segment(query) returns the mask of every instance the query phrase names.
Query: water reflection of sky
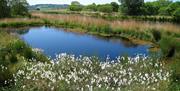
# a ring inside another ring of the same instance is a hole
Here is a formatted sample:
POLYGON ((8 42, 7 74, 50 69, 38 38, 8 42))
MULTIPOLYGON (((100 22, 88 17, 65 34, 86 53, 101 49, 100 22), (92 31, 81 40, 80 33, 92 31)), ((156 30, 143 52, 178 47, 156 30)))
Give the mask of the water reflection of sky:
POLYGON ((97 56, 103 59, 107 57, 108 54, 112 59, 113 59, 119 56, 125 55, 134 56, 137 54, 143 54, 148 55, 148 50, 149 46, 147 45, 140 45, 134 44, 130 42, 123 40, 113 38, 113 39, 104 38, 90 35, 84 34, 78 34, 70 32, 66 32, 61 29, 46 27, 38 27, 36 28, 32 28, 28 29, 29 31, 21 33, 21 38, 31 46, 34 48, 38 48, 43 49, 45 54, 52 57, 53 59, 55 56, 55 54, 63 53, 74 54, 77 56, 81 55, 88 56, 97 56))

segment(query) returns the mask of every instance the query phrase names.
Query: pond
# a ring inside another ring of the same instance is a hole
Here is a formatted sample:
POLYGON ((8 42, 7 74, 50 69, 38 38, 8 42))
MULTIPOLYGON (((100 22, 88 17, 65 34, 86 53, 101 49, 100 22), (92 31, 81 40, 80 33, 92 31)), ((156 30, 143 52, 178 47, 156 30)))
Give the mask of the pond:
POLYGON ((143 45, 135 44, 129 41, 118 38, 105 38, 93 35, 76 33, 72 32, 68 32, 61 28, 47 27, 43 26, 41 27, 33 27, 26 30, 23 30, 27 32, 20 33, 20 38, 22 39, 33 48, 37 48, 42 49, 44 54, 52 58, 55 58, 57 54, 65 53, 70 54, 74 54, 77 58, 79 55, 88 56, 96 56, 100 58, 100 59, 104 59, 108 57, 107 56, 111 58, 112 59, 114 59, 119 56, 124 56, 124 55, 133 57, 139 54, 149 55, 149 50, 150 45, 143 45))

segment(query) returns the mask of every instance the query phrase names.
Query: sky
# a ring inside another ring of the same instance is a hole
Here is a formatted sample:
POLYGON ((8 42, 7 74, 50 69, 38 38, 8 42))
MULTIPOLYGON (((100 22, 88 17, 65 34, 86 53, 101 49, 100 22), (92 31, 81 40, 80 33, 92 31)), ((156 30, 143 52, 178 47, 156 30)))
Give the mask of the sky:
MULTIPOLYGON (((41 4, 69 4, 73 1, 79 1, 81 4, 86 5, 94 3, 99 4, 103 4, 113 2, 118 2, 119 4, 118 0, 26 0, 28 1, 30 5, 41 4)), ((152 0, 144 0, 147 1, 154 1, 152 0)))

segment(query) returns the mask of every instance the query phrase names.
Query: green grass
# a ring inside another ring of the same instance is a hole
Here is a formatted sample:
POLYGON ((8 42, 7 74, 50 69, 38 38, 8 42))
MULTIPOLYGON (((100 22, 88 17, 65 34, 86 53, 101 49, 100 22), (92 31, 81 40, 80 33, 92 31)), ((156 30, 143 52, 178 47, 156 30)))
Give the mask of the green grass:
POLYGON ((16 22, 12 22, 4 23, 0 23, 0 27, 2 28, 11 27, 16 27, 14 28, 21 27, 34 26, 44 25, 43 24, 45 23, 43 22, 35 22, 31 21, 33 22, 29 22, 23 21, 25 22, 18 21, 16 22))
POLYGON ((14 78, 12 77, 14 73, 16 73, 21 66, 22 65, 26 62, 22 60, 24 59, 28 60, 32 59, 36 59, 37 61, 41 61, 43 58, 43 62, 48 62, 49 60, 43 55, 39 53, 33 52, 31 48, 21 40, 18 37, 10 35, 4 32, 0 32, 0 66, 6 67, 4 71, 1 67, 0 70, 0 85, 2 85, 3 84, 5 80, 11 80, 14 78))

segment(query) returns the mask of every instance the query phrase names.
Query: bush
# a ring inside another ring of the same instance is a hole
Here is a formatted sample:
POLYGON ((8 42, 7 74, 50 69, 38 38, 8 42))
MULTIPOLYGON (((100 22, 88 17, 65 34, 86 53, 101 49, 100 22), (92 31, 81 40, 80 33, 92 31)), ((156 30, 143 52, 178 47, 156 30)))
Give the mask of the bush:
POLYGON ((167 8, 167 12, 168 11, 170 15, 173 15, 173 12, 180 7, 180 2, 173 2, 175 3, 171 3, 167 8))
MULTIPOLYGON (((31 48, 22 41, 18 39, 14 38, 15 39, 5 40, 1 39, 0 42, 2 41, 6 41, 7 43, 6 45, 2 44, 0 44, 0 86, 3 85, 7 85, 6 81, 13 81, 13 74, 17 72, 16 71, 22 66, 24 62, 27 62, 31 60, 31 59, 35 59, 35 60, 39 61, 43 59, 43 62, 48 62, 48 61, 47 57, 46 57, 41 54, 33 52, 31 48)), ((4 37, 8 36, 8 34, 4 34, 4 37)))
POLYGON ((113 12, 113 8, 110 4, 106 4, 104 5, 99 5, 98 7, 98 11, 108 13, 112 13, 113 12))
POLYGON ((74 11, 81 11, 83 8, 83 6, 79 5, 70 5, 69 8, 69 10, 74 11))
POLYGON ((177 50, 177 46, 176 39, 170 36, 165 36, 167 37, 163 37, 160 42, 160 46, 163 56, 167 58, 171 58, 174 57, 177 50))
POLYGON ((91 11, 97 11, 97 7, 95 3, 94 3, 90 5, 87 5, 84 9, 84 10, 91 11))
POLYGON ((174 12, 173 14, 174 18, 177 22, 180 22, 180 8, 177 8, 174 12))
POLYGON ((161 38, 161 32, 157 30, 152 30, 152 34, 155 41, 158 42, 161 38))
POLYGON ((167 10, 167 7, 161 7, 158 12, 159 12, 159 15, 170 15, 167 10))
POLYGON ((169 87, 169 91, 180 91, 180 69, 179 64, 180 66, 180 61, 178 59, 173 61, 175 61, 175 63, 171 65, 172 73, 170 81, 171 82, 169 87))

